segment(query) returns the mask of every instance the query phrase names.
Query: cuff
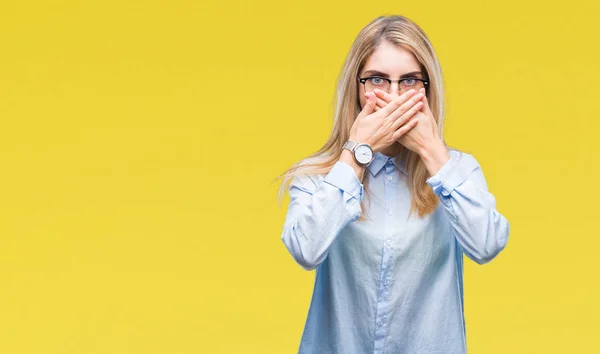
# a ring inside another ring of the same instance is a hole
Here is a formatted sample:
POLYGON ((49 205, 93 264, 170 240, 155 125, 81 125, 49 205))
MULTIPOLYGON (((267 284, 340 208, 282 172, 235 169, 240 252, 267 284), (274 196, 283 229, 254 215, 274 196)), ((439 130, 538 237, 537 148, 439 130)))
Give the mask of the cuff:
POLYGON ((363 193, 363 186, 350 165, 342 161, 338 161, 324 178, 324 182, 340 189, 356 199, 360 202, 362 201, 363 193))
POLYGON ((440 194, 446 197, 450 195, 451 192, 467 180, 467 175, 460 167, 457 157, 451 156, 450 160, 446 162, 436 174, 428 178, 426 181, 432 188, 435 194, 439 196, 440 194))

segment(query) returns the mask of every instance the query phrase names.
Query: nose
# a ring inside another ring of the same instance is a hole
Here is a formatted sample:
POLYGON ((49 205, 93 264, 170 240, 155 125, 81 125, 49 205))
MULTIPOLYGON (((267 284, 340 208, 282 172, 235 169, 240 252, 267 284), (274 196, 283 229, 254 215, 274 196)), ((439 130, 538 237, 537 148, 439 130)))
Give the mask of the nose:
POLYGON ((398 82, 392 82, 390 86, 388 94, 389 93, 393 98, 400 96, 401 92, 400 91, 400 87, 398 82))

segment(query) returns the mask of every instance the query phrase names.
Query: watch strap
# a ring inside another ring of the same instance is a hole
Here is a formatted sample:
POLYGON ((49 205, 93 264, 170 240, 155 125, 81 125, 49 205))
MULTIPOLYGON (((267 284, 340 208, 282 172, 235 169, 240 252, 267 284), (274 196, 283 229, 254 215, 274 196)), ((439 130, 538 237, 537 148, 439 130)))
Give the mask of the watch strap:
POLYGON ((343 145, 343 149, 347 149, 351 151, 353 151, 356 146, 360 144, 357 142, 352 141, 348 141, 343 145))
POLYGON ((367 166, 374 159, 371 159, 371 161, 367 163, 363 163, 358 160, 355 149, 360 145, 365 145, 371 148, 368 144, 362 144, 358 142, 351 141, 347 141, 343 146, 343 149, 347 149, 351 151, 354 159, 356 163, 362 166, 367 166))

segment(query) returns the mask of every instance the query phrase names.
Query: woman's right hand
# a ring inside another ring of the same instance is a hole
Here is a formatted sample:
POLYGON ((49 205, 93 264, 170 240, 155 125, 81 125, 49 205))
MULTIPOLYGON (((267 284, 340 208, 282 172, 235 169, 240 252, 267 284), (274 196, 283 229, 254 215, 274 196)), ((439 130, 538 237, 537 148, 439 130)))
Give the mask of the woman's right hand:
POLYGON ((368 92, 365 94, 367 101, 350 130, 350 140, 357 142, 369 144, 374 152, 381 151, 395 142, 414 127, 418 123, 418 119, 410 120, 422 107, 422 93, 418 93, 414 90, 410 90, 391 101, 384 107, 375 112, 377 98, 374 93, 368 92))

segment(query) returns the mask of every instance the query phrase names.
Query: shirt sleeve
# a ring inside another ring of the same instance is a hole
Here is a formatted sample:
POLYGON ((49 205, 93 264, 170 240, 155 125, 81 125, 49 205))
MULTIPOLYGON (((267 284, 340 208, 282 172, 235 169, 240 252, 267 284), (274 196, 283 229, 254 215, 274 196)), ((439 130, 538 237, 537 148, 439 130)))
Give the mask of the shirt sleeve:
POLYGON ((436 174, 427 179, 427 183, 431 186, 434 192, 440 199, 443 206, 449 217, 457 242, 468 257, 479 264, 487 263, 497 256, 505 247, 507 243, 510 229, 508 220, 496 210, 496 201, 494 196, 488 191, 488 187, 480 165, 474 157, 468 154, 451 150, 450 155, 451 157, 436 174))
POLYGON ((326 257, 330 246, 343 228, 349 223, 358 219, 361 213, 360 203, 363 197, 363 187, 351 166, 339 160, 325 177, 317 181, 315 176, 305 176, 294 178, 289 188, 290 201, 282 234, 282 240, 297 263, 307 270, 312 270, 322 263, 326 257))

